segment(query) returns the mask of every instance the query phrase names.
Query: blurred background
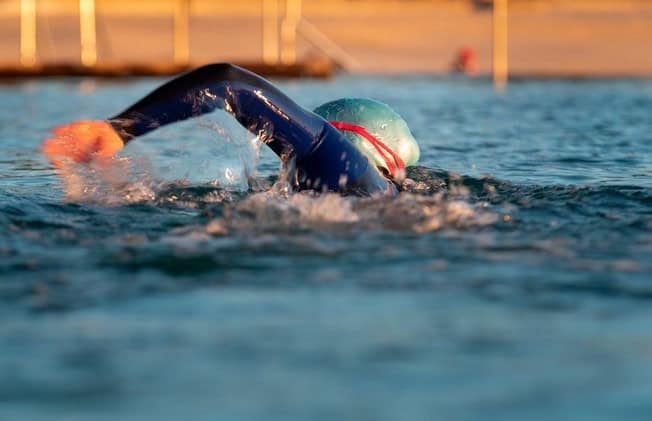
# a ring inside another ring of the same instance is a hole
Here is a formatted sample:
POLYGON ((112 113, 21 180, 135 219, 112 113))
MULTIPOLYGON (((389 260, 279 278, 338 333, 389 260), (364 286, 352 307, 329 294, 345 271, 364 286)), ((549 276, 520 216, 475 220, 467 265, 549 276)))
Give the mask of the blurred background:
POLYGON ((562 76, 586 77, 625 76, 642 77, 652 75, 652 56, 649 45, 652 38, 652 2, 644 0, 241 0, 3 0, 0 4, 0 68, 3 74, 38 73, 171 73, 207 62, 232 61, 265 73, 328 75, 339 69, 353 73, 416 73, 443 74, 456 71, 477 75, 487 75, 494 71, 515 76, 557 77, 562 76))
POLYGON ((648 421, 652 412, 652 81, 652 0, 0 0, 0 115, 0 421, 286 420, 499 420, 648 421), (373 98, 386 103, 404 117, 421 148, 420 164, 408 171, 407 191, 397 197, 361 198, 291 193, 278 179, 280 162, 224 111, 167 126, 129 145, 112 166, 81 164, 62 177, 39 150, 50 129, 70 120, 107 118, 150 92, 166 78, 15 77, 49 75, 164 75, 214 61, 232 61, 267 75, 336 77, 320 79, 274 79, 274 84, 305 109, 343 97, 373 98), (519 77, 504 94, 496 94, 490 76, 498 88, 519 77))

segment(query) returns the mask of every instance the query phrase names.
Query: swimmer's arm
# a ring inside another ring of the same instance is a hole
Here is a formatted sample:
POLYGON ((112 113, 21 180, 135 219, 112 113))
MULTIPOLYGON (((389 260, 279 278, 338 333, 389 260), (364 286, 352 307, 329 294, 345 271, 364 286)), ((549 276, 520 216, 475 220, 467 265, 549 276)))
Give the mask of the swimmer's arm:
POLYGON ((149 132, 161 126, 201 115, 219 108, 231 113, 241 125, 261 139, 284 161, 294 158, 304 186, 316 189, 326 188, 336 190, 352 185, 368 171, 376 172, 362 153, 336 129, 321 117, 303 108, 262 77, 232 64, 219 63, 204 66, 183 75, 163 85, 135 104, 109 120, 125 143, 136 137, 149 132))
POLYGON ((45 141, 43 149, 46 154, 60 153, 80 163, 91 159, 90 152, 97 152, 110 155, 130 141, 165 125, 203 115, 219 108, 231 113, 246 129, 258 136, 283 160, 292 154, 300 159, 317 146, 325 129, 329 125, 322 118, 298 105, 265 79, 240 67, 227 63, 218 63, 201 67, 180 76, 164 84, 136 103, 117 115, 106 120, 91 120, 77 121, 60 126, 53 130, 54 137, 45 141))
MULTIPOLYGON (((92 133, 82 142, 84 149, 74 158, 78 163, 88 159, 95 146, 99 155, 113 153, 126 143, 161 126, 202 115, 219 108, 231 113, 241 125, 259 137, 284 161, 295 157, 298 167, 315 189, 318 185, 334 190, 357 184, 355 180, 364 180, 377 171, 370 166, 365 156, 359 151, 332 126, 319 116, 301 107, 270 83, 258 75, 228 63, 219 63, 201 67, 178 77, 163 85, 121 113, 105 121, 78 122, 63 126, 73 137, 77 134, 75 124, 83 123, 82 134, 92 133), (99 138, 93 136, 94 130, 102 134, 99 138), (109 148, 103 150, 105 143, 109 148)), ((377 191, 376 185, 387 185, 375 174, 370 177, 376 181, 370 190, 377 191)), ((48 140, 43 149, 48 154, 48 140)))
POLYGON ((163 85, 121 113, 109 119, 109 123, 126 143, 161 126, 206 114, 219 108, 231 113, 241 125, 254 134, 261 137, 276 154, 283 157, 292 152, 300 159, 308 153, 312 146, 311 141, 318 138, 324 128, 324 119, 302 108, 265 79, 240 67, 227 63, 218 63, 204 66, 180 76, 163 85))
POLYGON ((106 120, 84 120, 71 122, 53 129, 53 136, 43 142, 43 151, 56 165, 63 157, 79 162, 86 162, 99 156, 111 156, 132 140, 165 125, 203 115, 219 108, 231 113, 243 126, 263 140, 283 160, 293 155, 300 159, 308 153, 324 128, 325 122, 318 116, 302 108, 270 83, 261 77, 237 66, 226 63, 219 63, 204 66, 182 75, 166 83, 121 113, 106 120))

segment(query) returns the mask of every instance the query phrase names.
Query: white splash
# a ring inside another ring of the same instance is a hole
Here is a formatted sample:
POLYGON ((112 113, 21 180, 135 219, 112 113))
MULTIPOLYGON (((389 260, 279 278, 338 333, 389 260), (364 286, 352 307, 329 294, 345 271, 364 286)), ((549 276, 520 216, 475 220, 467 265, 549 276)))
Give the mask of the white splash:
POLYGON ((451 199, 442 194, 427 196, 409 193, 403 193, 396 197, 383 197, 367 198, 345 197, 335 193, 316 194, 311 192, 287 193, 271 190, 267 192, 252 194, 237 202, 225 204, 223 216, 212 220, 205 226, 205 231, 214 235, 225 235, 230 232, 291 231, 296 229, 322 231, 346 231, 351 229, 372 230, 384 230, 423 233, 449 228, 463 229, 474 226, 482 226, 495 223, 500 220, 499 214, 488 209, 487 203, 474 204, 458 199, 451 199))

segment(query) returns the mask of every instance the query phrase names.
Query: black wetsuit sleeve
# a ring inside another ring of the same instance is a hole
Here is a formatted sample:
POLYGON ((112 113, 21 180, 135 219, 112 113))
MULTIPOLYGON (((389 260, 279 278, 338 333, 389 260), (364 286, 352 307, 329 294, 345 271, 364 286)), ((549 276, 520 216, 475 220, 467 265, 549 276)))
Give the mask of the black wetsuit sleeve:
POLYGON ((301 107, 268 81, 253 73, 229 63, 218 63, 204 66, 187 73, 163 85, 121 113, 108 120, 126 143, 161 126, 201 115, 219 108, 231 113, 241 125, 261 139, 284 161, 295 157, 300 187, 320 190, 325 188, 332 190, 353 189, 359 193, 368 194, 389 189, 387 181, 370 166, 366 157, 335 128, 319 116, 301 107))

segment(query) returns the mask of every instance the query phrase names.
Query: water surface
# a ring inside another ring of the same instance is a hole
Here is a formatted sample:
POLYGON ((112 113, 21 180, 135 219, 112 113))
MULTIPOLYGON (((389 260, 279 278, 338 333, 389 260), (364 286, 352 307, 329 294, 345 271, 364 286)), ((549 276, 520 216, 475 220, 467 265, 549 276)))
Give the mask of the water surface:
POLYGON ((222 113, 156 131, 133 143, 122 153, 114 173, 80 167, 71 192, 37 150, 50 127, 68 120, 111 116, 154 88, 161 80, 128 80, 118 83, 85 79, 8 83, 0 86, 0 415, 1 419, 288 419, 531 419, 647 419, 652 409, 652 336, 650 332, 652 283, 652 81, 531 81, 512 84, 505 95, 495 95, 486 82, 462 79, 340 77, 330 81, 278 82, 289 95, 308 108, 341 96, 369 96, 388 103, 406 118, 423 151, 420 166, 410 170, 407 191, 398 197, 362 199, 329 195, 289 194, 275 182, 280 166, 270 151, 251 149, 251 137, 222 113), (247 182, 247 174, 255 176, 253 189, 247 182))

